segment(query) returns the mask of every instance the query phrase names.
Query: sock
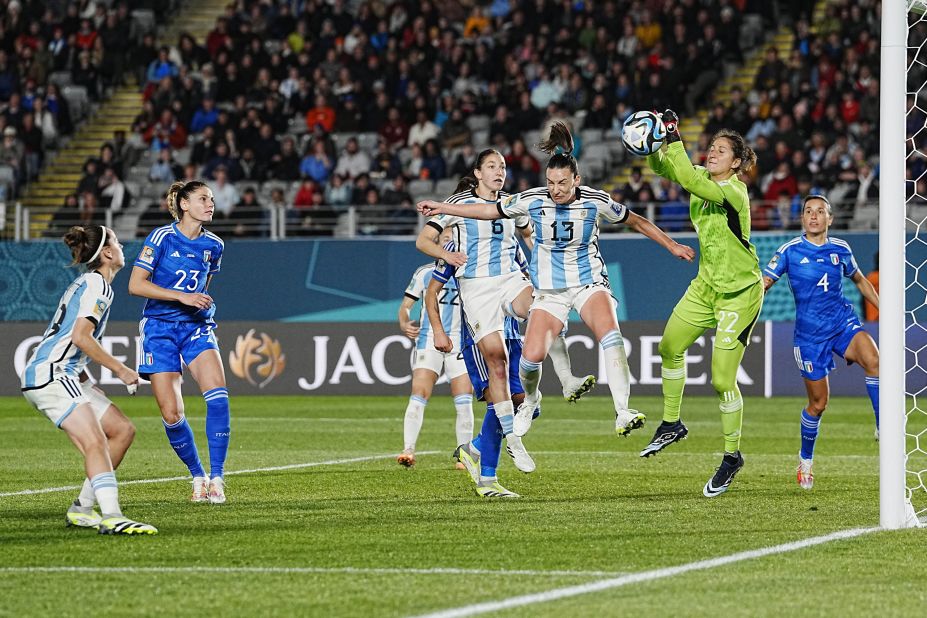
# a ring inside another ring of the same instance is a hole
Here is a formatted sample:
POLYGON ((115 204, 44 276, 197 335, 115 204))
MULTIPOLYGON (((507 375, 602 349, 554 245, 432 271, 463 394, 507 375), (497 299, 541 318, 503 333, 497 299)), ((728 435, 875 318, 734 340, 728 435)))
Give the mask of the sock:
POLYGON ((416 444, 423 422, 424 410, 427 404, 427 399, 414 395, 410 397, 405 413, 404 424, 404 449, 414 451, 416 444))
POLYGON ((623 340, 620 331, 616 329, 605 334, 600 341, 603 353, 605 365, 605 371, 608 383, 613 399, 613 403, 616 411, 627 410, 630 391, 630 371, 623 340))
POLYGON ((230 438, 230 413, 228 393, 227 388, 220 387, 205 392, 203 396, 206 402, 206 430, 208 447, 210 459, 211 477, 224 477, 224 466, 228 451, 230 438))
POLYGON ((507 436, 512 433, 513 429, 514 411, 514 406, 511 400, 497 403, 494 404, 495 412, 500 424, 503 434, 507 436))
POLYGON ((481 476, 495 477, 501 450, 501 443, 502 439, 501 426, 493 404, 489 403, 487 409, 479 436, 472 442, 480 452, 481 476))
POLYGON ((865 379, 866 389, 870 399, 873 408, 877 429, 879 426, 879 377, 877 376, 871 377, 866 375, 865 379))
POLYGON ((811 460, 813 456, 814 449, 819 430, 819 425, 821 418, 810 415, 807 411, 803 409, 801 415, 801 449, 800 454, 801 458, 811 460))
POLYGON ((554 368, 556 374, 563 388, 565 388, 573 381, 574 377, 572 373, 571 363, 566 343, 565 337, 559 336, 554 338, 548 353, 554 368))
POLYGON ((105 516, 121 516, 122 514, 118 498, 118 488, 114 471, 97 474, 90 479, 90 483, 94 490, 96 501, 99 503, 101 511, 105 516))
POLYGON ((481 473, 479 480, 480 484, 487 485, 496 482, 497 478, 495 474, 490 475, 484 474, 486 473, 481 473))
POLYGON ((739 450, 743 415, 743 401, 738 388, 733 390, 722 392, 720 396, 719 408, 721 412, 721 419, 726 453, 734 453, 739 450))
POLYGON ((683 356, 679 367, 668 367, 665 360, 661 371, 662 383, 662 392, 664 400, 663 422, 674 423, 680 420, 681 401, 686 380, 686 367, 683 356))
POLYGON ((542 363, 530 361, 522 357, 519 363, 519 377, 525 392, 526 400, 533 401, 537 400, 538 385, 540 381, 542 363))
POLYGON ((170 425, 164 422, 164 426, 170 443, 175 452, 181 460, 188 468, 193 477, 204 477, 206 474, 200 460, 194 438, 193 432, 184 416, 177 423, 170 425))
POLYGON ((95 503, 95 494, 90 479, 85 478, 82 488, 76 502, 78 506, 85 507, 93 507, 95 503))
POLYGON ((473 436, 473 430, 474 420, 472 404, 473 397, 469 394, 462 394, 454 397, 454 402, 456 410, 456 422, 455 427, 457 443, 458 445, 470 442, 473 436))

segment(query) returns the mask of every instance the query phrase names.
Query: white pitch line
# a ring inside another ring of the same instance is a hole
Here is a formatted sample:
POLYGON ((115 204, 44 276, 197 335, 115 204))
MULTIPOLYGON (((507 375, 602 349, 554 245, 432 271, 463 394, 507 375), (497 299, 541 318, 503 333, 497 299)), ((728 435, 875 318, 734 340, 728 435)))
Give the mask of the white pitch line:
POLYGON ((625 586, 631 584, 648 582, 694 571, 704 570, 752 559, 789 552, 834 541, 852 538, 880 530, 882 528, 860 528, 840 531, 825 535, 782 544, 770 547, 736 553, 726 556, 698 561, 676 566, 629 574, 596 582, 552 589, 544 592, 522 595, 501 600, 474 604, 421 615, 415 618, 458 618, 553 601, 625 586))
MULTIPOLYGON (((279 471, 362 462, 393 458, 395 454, 377 455, 317 462, 311 462, 278 466, 231 471, 224 473, 227 476, 279 471)), ((67 491, 79 490, 82 486, 69 486, 55 487, 0 493, 0 498, 6 497, 43 494, 67 491)), ((190 476, 176 476, 151 479, 139 479, 119 482, 120 486, 140 484, 150 484, 189 480, 190 476)), ((428 455, 439 454, 441 451, 422 451, 416 455, 428 455)))
POLYGON ((516 575, 533 576, 614 577, 626 574, 626 572, 604 571, 550 570, 523 570, 447 568, 397 568, 323 567, 169 567, 162 566, 154 567, 92 567, 70 566, 25 566, 23 567, 0 567, 0 573, 97 573, 114 574, 129 573, 133 574, 178 573, 193 574, 206 573, 229 574, 322 574, 427 575, 490 575, 503 576, 516 575))

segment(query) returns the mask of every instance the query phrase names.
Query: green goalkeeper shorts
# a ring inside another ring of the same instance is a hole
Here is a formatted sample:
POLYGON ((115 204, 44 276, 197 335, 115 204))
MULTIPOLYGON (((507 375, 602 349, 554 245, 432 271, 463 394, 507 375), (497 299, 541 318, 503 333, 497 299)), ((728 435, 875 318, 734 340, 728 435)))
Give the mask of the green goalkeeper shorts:
POLYGON ((680 319, 694 326, 705 329, 717 328, 714 346, 721 349, 734 349, 738 343, 746 347, 760 312, 764 296, 762 282, 758 281, 753 285, 734 293, 718 293, 701 279, 696 278, 691 283, 684 295, 673 310, 673 314, 680 319))

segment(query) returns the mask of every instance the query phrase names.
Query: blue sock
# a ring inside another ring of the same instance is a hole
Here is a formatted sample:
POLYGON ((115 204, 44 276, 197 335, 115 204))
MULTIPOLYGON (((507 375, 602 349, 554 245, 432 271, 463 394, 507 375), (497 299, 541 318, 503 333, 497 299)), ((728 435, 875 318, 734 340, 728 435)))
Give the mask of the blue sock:
POLYGON ((224 473, 224 466, 229 446, 230 432, 230 412, 227 388, 220 387, 206 391, 203 395, 207 405, 206 418, 206 427, 207 439, 210 457, 211 477, 222 477, 224 473))
POLYGON ((866 388, 873 408, 877 429, 879 426, 879 376, 871 377, 867 376, 865 379, 866 388))
POLYGON ((480 462, 481 466, 481 476, 495 477, 500 455, 502 436, 500 423, 492 404, 488 404, 481 429, 480 434, 474 444, 481 452, 480 462))
POLYGON ((176 454, 188 468, 192 476, 197 477, 207 476, 200 460, 194 438, 193 432, 188 423, 186 418, 182 417, 177 423, 170 425, 164 422, 164 427, 170 443, 176 454))
POLYGON ((801 447, 800 456, 804 459, 813 459, 813 453, 816 439, 818 435, 820 417, 815 417, 807 413, 804 409, 801 414, 801 447))

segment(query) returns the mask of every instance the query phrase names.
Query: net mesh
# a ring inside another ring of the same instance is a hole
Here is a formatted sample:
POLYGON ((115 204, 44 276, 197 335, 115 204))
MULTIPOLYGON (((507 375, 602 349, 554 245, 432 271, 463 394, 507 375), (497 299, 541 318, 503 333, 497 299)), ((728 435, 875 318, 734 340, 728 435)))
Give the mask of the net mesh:
POLYGON ((908 1, 907 71, 906 156, 906 175, 905 316, 906 462, 906 487, 907 497, 921 522, 927 517, 927 4, 922 0, 908 1))

